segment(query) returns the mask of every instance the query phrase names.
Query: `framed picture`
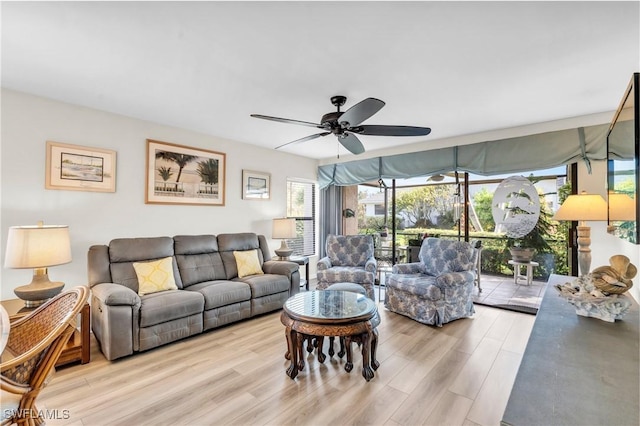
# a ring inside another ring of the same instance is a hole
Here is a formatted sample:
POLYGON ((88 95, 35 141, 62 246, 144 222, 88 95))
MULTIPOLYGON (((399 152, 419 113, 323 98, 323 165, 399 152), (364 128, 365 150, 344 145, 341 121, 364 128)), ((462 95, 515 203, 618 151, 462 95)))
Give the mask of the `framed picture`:
POLYGON ((225 206, 225 168, 226 154, 218 152, 147 139, 146 204, 169 204, 208 205, 225 206))
POLYGON ((243 190, 243 199, 256 200, 266 200, 270 199, 270 174, 255 171, 243 170, 242 174, 243 190))
POLYGON ((116 151, 47 141, 46 146, 45 189, 105 192, 115 192, 116 186, 116 151))

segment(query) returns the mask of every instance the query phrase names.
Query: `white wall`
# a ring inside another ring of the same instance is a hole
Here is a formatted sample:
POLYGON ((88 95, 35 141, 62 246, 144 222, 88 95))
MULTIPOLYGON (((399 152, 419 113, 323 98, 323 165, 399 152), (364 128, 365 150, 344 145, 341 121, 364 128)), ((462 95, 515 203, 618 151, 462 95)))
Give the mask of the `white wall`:
MULTIPOLYGON (((636 267, 640 267, 640 245, 636 245, 606 233, 607 222, 586 222, 591 228, 591 249, 592 258, 591 269, 605 265, 609 265, 609 259, 612 255, 621 254, 627 256, 636 267)), ((592 194, 600 194, 603 198, 607 199, 606 181, 607 181, 607 165, 606 161, 596 161, 591 163, 592 167, 592 172, 590 175, 584 163, 579 163, 578 170, 578 176, 579 192, 583 190, 592 194)), ((640 301, 640 276, 637 276, 633 279, 634 285, 629 292, 635 299, 636 301, 640 301)))
MULTIPOLYGON (((69 264, 49 268, 51 280, 65 282, 67 288, 85 284, 87 275, 86 260, 88 247, 93 244, 107 244, 112 238, 192 234, 215 234, 237 232, 253 232, 271 237, 271 218, 284 216, 286 211, 286 178, 291 177, 317 180, 317 161, 269 149, 265 149, 211 136, 77 106, 3 89, 1 101, 1 141, 0 162, 1 180, 0 236, 3 262, 8 227, 18 225, 35 225, 39 219, 46 224, 67 224, 70 228, 73 261, 69 264), (147 138, 226 153, 226 206, 145 205, 145 167, 147 138), (115 193, 53 190, 45 190, 45 144, 47 140, 117 150, 117 187, 115 193), (242 169, 271 173, 271 199, 267 201, 243 200, 241 194, 242 169)), ((3 268, 0 275, 1 299, 15 298, 13 288, 31 282, 31 270, 15 270, 3 268)), ((281 242, 270 239, 271 248, 277 248, 281 242)))

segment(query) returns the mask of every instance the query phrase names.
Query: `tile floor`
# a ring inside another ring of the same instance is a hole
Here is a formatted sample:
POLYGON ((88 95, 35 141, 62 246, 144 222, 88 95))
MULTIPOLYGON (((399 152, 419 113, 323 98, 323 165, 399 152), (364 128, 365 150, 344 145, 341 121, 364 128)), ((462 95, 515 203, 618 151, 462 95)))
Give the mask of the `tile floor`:
POLYGON ((524 306, 538 309, 548 282, 541 280, 534 280, 530 286, 521 282, 515 284, 512 276, 497 276, 482 274, 481 281, 482 292, 478 292, 475 288, 474 301, 484 304, 491 305, 501 305, 499 304, 524 306))
MULTIPOLYGON (((530 286, 526 285, 521 281, 517 284, 515 284, 512 276, 482 274, 481 281, 482 292, 478 291, 477 286, 474 290, 474 301, 482 304, 494 306, 497 305, 513 305, 534 308, 539 308, 547 283, 545 280, 534 280, 530 286)), ((383 303, 385 295, 385 287, 383 286, 379 289, 376 284, 375 289, 377 300, 383 303)), ((384 271, 381 277, 384 283, 385 275, 384 271)))
MULTIPOLYGON (((526 285, 521 281, 517 284, 515 284, 512 276, 482 274, 481 281, 482 292, 478 291, 477 286, 474 290, 474 301, 486 305, 494 306, 499 305, 509 305, 522 306, 532 308, 539 308, 547 283, 545 280, 534 280, 530 286, 526 285)), ((385 286, 380 287, 376 284, 374 288, 377 303, 383 303, 385 296, 385 286)), ((312 279, 310 290, 315 290, 315 280, 312 279)), ((385 280, 385 272, 381 272, 381 277, 383 283, 385 280)))

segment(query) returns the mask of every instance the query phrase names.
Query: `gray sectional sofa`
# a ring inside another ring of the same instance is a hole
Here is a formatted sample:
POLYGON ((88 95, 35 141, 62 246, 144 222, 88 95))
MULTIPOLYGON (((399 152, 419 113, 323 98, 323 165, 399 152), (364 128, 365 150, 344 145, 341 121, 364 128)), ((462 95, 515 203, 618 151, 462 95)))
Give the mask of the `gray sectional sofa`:
POLYGON ((107 245, 93 245, 88 251, 88 271, 92 310, 92 329, 106 359, 112 360, 143 351, 243 319, 280 309, 288 298, 299 291, 300 278, 297 263, 272 260, 265 237, 251 233, 230 234, 114 239, 107 245), (171 257, 177 290, 168 290, 139 296, 138 291, 138 279, 132 263, 161 259, 171 257), (256 250, 264 274, 238 277, 238 268, 233 251, 256 250))

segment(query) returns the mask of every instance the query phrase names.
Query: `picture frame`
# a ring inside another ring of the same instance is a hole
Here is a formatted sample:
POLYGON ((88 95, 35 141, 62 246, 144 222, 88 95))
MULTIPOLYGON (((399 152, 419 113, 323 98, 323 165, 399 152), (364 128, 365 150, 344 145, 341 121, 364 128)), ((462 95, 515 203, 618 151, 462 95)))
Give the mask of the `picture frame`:
POLYGON ((225 186, 226 154, 220 152, 170 143, 151 139, 147 139, 146 180, 145 204, 171 204, 224 206, 226 193, 225 186))
POLYGON ((45 188, 55 190, 66 190, 100 192, 116 192, 116 151, 99 148, 47 141, 46 146, 45 181, 45 188))
POLYGON ((268 173, 246 170, 242 170, 242 198, 249 200, 270 200, 270 174, 268 173))

